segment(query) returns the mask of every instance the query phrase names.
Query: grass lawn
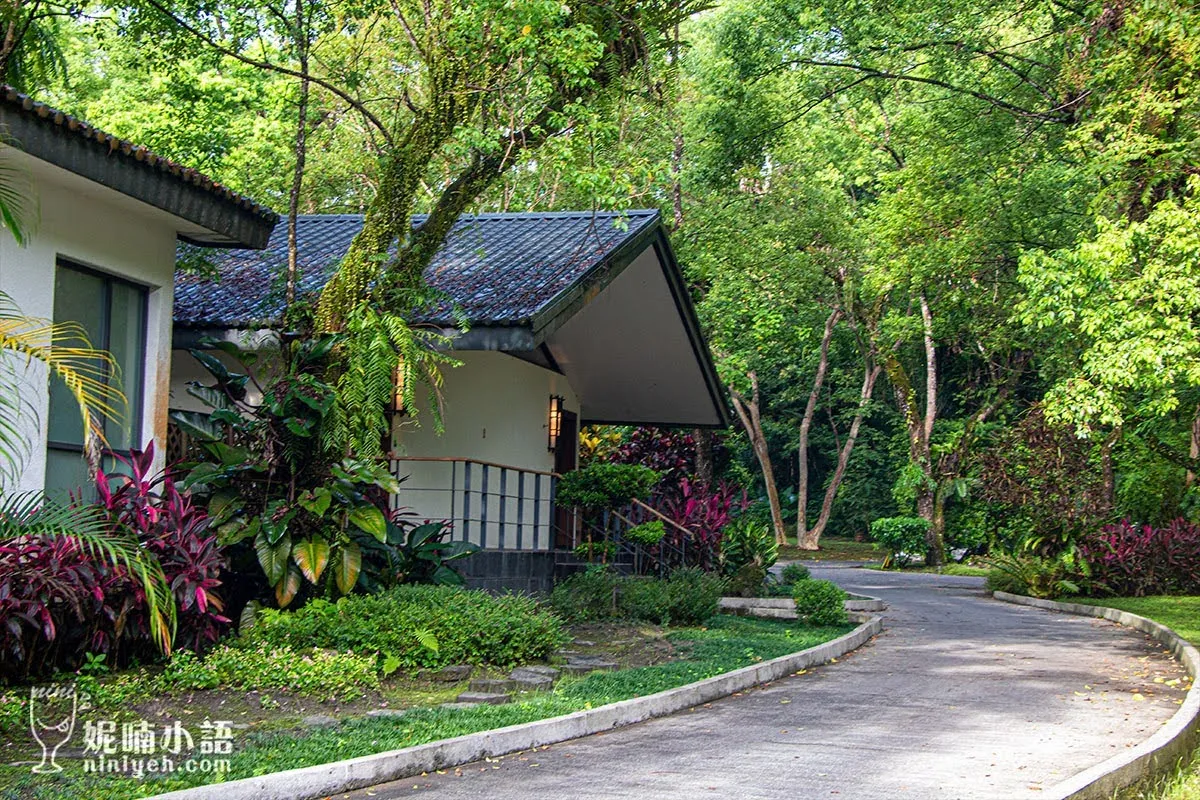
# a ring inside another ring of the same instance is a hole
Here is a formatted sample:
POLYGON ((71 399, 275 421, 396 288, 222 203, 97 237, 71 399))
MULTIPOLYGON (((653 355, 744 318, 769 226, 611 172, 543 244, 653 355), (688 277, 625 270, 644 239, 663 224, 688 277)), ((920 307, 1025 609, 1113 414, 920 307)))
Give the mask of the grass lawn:
POLYGON ((882 571, 897 571, 979 577, 986 577, 988 573, 988 568, 974 565, 957 563, 951 563, 936 567, 918 567, 904 568, 900 570, 883 570, 879 565, 871 565, 866 568, 882 571))
POLYGON ((1071 602, 1116 608, 1149 618, 1168 626, 1195 645, 1200 647, 1200 596, 1151 596, 1134 598, 1070 598, 1071 602))
POLYGON ((794 560, 817 561, 881 561, 884 555, 882 551, 876 549, 873 542, 855 541, 852 537, 822 536, 820 543, 820 549, 816 551, 804 550, 793 544, 780 546, 778 559, 782 561, 794 560))
MULTIPOLYGON (((815 646, 851 630, 852 626, 815 628, 796 623, 720 616, 703 628, 676 629, 666 635, 680 657, 670 662, 589 675, 578 679, 564 678, 552 692, 529 695, 508 705, 453 709, 435 707, 415 708, 398 717, 349 719, 334 727, 297 731, 252 733, 239 742, 230 758, 229 780, 361 756, 490 729, 557 716, 671 688, 815 646)), ((215 777, 207 774, 176 775, 169 778, 84 775, 76 762, 57 775, 31 775, 28 765, 0 767, 0 798, 7 800, 112 800, 144 797, 205 782, 215 777)))
MULTIPOLYGON (((1153 596, 1136 598, 1068 598, 1072 602, 1116 608, 1149 618, 1168 626, 1195 645, 1200 647, 1200 596, 1153 596)), ((1136 787, 1120 795, 1121 800, 1200 800, 1200 749, 1193 753, 1191 765, 1149 785, 1136 787)))

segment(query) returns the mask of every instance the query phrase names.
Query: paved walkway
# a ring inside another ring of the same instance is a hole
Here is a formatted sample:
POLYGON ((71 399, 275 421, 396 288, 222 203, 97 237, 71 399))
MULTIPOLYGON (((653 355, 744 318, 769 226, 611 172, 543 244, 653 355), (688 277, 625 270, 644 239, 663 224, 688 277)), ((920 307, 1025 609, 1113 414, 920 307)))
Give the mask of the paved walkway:
POLYGON ((631 727, 501 759, 380 786, 350 795, 357 800, 419 797, 536 800, 543 798, 751 798, 864 800, 1037 798, 1044 789, 1147 738, 1175 711, 1183 692, 1164 683, 1185 676, 1181 668, 1148 638, 1106 622, 1004 604, 983 595, 981 579, 821 567, 812 571, 850 590, 882 597, 889 603, 883 635, 839 662, 692 710, 631 727))

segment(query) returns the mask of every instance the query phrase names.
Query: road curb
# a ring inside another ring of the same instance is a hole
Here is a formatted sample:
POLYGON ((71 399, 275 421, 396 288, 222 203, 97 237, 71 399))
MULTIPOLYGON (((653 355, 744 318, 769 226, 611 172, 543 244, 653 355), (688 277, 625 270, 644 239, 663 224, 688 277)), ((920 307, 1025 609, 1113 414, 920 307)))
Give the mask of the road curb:
POLYGON ((1169 628, 1145 617, 1112 608, 1046 600, 996 591, 992 596, 1002 601, 1072 614, 1102 618, 1148 634, 1168 648, 1183 665, 1193 679, 1193 684, 1179 710, 1152 736, 1137 746, 1090 768, 1048 789, 1043 796, 1048 800, 1089 800, 1112 797, 1115 792, 1142 779, 1170 769, 1189 754, 1200 734, 1200 692, 1196 680, 1200 675, 1200 651, 1169 628))
POLYGON ((772 682, 803 669, 824 664, 860 647, 883 629, 880 617, 869 617, 849 633, 815 647, 662 692, 566 715, 331 763, 171 792, 154 796, 159 800, 311 800, 459 765, 557 743, 626 726, 691 708, 760 684, 772 682))

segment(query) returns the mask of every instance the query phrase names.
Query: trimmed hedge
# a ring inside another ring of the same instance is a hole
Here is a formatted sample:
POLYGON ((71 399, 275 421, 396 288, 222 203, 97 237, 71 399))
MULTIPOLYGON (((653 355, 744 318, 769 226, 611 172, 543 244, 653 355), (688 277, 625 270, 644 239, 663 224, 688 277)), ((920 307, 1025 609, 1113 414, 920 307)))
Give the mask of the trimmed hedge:
POLYGON ((843 605, 848 594, 828 580, 805 579, 796 582, 793 586, 793 596, 798 617, 812 625, 824 626, 845 624, 849 619, 843 605))

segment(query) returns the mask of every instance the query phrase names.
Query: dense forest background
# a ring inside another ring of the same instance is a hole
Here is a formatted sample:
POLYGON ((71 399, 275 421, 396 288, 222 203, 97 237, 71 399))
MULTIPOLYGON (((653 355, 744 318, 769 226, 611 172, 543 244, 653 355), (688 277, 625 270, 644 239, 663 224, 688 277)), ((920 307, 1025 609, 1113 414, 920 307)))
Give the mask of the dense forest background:
MULTIPOLYGON (((880 517, 915 515, 932 522, 930 547, 1061 550, 1080 534, 1122 518, 1153 525, 1200 514, 1195 474, 1200 452, 1200 230, 1197 89, 1200 12, 1178 0, 867 1, 732 0, 708 7, 690 6, 617 75, 623 90, 555 99, 549 116, 520 105, 542 90, 537 69, 570 75, 570 41, 554 24, 560 3, 526 2, 529 23, 499 34, 483 12, 502 3, 475 2, 478 19, 462 12, 443 45, 467 49, 496 39, 489 104, 431 149, 415 178, 412 211, 434 210, 455 184, 462 152, 483 135, 523 130, 538 147, 512 147, 467 211, 660 207, 742 425, 727 434, 694 434, 701 462, 767 500, 777 490, 776 526, 811 547, 821 534, 859 535, 880 517)), ((103 8, 9 1, 0 20, 8 31, 0 57, 5 80, 58 107, 191 166, 285 213, 363 212, 390 181, 391 119, 408 112, 418 121, 437 81, 411 85, 409 62, 434 63, 427 42, 406 32, 401 7, 428 11, 435 4, 158 2, 103 8)))

